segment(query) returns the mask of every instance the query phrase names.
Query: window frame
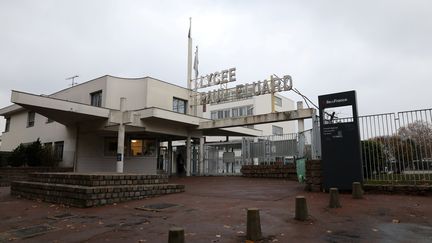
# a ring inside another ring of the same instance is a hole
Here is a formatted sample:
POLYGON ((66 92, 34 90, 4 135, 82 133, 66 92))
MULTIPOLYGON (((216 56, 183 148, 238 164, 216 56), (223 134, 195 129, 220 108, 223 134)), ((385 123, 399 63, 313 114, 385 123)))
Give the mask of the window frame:
POLYGON ((276 106, 282 107, 282 102, 283 104, 282 99, 282 98, 275 95, 274 98, 274 102, 276 106))
POLYGON ((103 91, 101 90, 100 90, 90 93, 90 105, 93 106, 98 107, 102 107, 102 102, 103 96, 102 98, 103 91), (97 98, 99 99, 96 99, 97 98))
POLYGON ((27 114, 27 128, 32 127, 34 127, 36 119, 35 120, 36 116, 36 113, 33 111, 29 111, 27 114))
POLYGON ((283 127, 277 126, 276 125, 272 125, 272 135, 283 135, 283 127), (276 132, 277 131, 274 131, 278 129, 280 129, 280 133, 276 132))
POLYGON ((153 139, 140 138, 134 137, 130 137, 127 141, 127 153, 128 157, 134 158, 145 157, 157 157, 157 150, 158 145, 157 140, 153 139), (133 140, 141 140, 141 154, 139 155, 134 155, 132 150, 132 146, 133 140), (150 149, 151 146, 154 146, 154 148, 150 149))
POLYGON ((64 153, 64 141, 56 141, 55 143, 54 141, 53 151, 53 155, 55 160, 59 161, 63 161, 64 153), (59 150, 59 147, 61 147, 61 150, 59 150))
POLYGON ((174 97, 173 96, 172 107, 173 105, 172 110, 175 112, 183 114, 187 114, 187 109, 188 101, 180 98, 174 97), (180 107, 180 102, 183 103, 183 109, 181 112, 180 107))
POLYGON ((5 133, 10 131, 11 117, 6 117, 6 119, 4 131, 5 133))

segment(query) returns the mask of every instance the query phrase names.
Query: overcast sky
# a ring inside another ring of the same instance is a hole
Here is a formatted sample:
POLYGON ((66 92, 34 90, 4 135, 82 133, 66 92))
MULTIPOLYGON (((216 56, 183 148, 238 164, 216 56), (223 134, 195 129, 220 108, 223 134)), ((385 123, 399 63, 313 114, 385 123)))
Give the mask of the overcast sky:
MULTIPOLYGON (((67 87, 71 83, 64 78, 79 74, 78 82, 82 82, 107 74, 124 77, 137 77, 150 76, 186 87, 187 39, 189 17, 192 16, 192 35, 194 44, 199 46, 200 73, 204 74, 236 66, 238 82, 252 82, 267 78, 272 74, 292 76, 294 86, 317 103, 317 95, 356 89, 360 115, 426 108, 431 108, 432 98, 432 2, 412 0, 330 1, 126 1, 71 1, 39 1, 0 0, 0 108, 10 104, 11 89, 40 94, 49 94, 67 87)), ((296 100, 302 99, 290 91, 283 94, 296 100)), ((4 126, 4 120, 0 118, 0 131, 4 126)))

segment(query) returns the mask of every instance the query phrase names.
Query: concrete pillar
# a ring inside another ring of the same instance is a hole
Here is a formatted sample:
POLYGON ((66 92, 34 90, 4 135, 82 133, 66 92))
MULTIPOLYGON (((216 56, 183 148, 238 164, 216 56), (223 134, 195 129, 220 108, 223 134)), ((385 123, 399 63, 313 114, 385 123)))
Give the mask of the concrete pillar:
POLYGON ((330 196, 329 207, 332 208, 340 208, 341 206, 339 199, 339 195, 338 188, 330 188, 330 196))
POLYGON ((308 217, 308 212, 306 200, 304 196, 297 196, 295 200, 295 219, 298 220, 303 221, 307 219, 308 217))
POLYGON ((118 140, 117 145, 118 143, 117 153, 117 157, 116 172, 119 173, 123 173, 124 169, 124 150, 125 130, 125 126, 123 122, 123 115, 125 111, 126 105, 126 98, 122 97, 121 99, 120 97, 120 104, 121 118, 118 131, 118 140))
POLYGON ((247 211, 247 231, 246 238, 247 240, 256 241, 261 239, 262 235, 260 221, 259 209, 257 208, 248 208, 247 211))
POLYGON ((359 199, 363 198, 363 191, 361 185, 361 183, 359 182, 353 182, 352 189, 352 197, 355 199, 359 199))
POLYGON ((168 140, 168 160, 167 173, 169 177, 172 173, 172 165, 173 161, 172 150, 172 141, 170 140, 168 140))
POLYGON ((200 141, 199 156, 199 173, 200 175, 204 175, 204 137, 202 137, 204 136, 200 137, 200 141))
MULTIPOLYGON (((299 119, 298 122, 298 131, 299 133, 304 132, 304 119, 299 119)), ((298 101, 297 104, 297 109, 303 109, 303 103, 302 101, 298 101)))
POLYGON ((185 242, 184 237, 184 229, 180 227, 171 227, 169 231, 168 242, 169 243, 183 243, 185 242))
POLYGON ((188 135, 186 143, 186 172, 186 176, 190 176, 191 174, 191 142, 191 137, 192 136, 188 135))

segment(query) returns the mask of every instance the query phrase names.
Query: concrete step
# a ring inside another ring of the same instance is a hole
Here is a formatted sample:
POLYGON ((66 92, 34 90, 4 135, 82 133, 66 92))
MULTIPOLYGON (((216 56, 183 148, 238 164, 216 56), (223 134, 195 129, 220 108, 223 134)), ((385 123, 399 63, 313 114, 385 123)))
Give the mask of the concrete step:
POLYGON ((39 199, 48 202, 67 205, 75 207, 89 207, 98 206, 120 202, 167 194, 174 193, 184 192, 186 186, 177 184, 160 184, 138 185, 121 185, 99 186, 87 186, 64 184, 59 184, 29 181, 16 181, 11 183, 11 194, 17 196, 30 199, 39 199))
POLYGON ((40 173, 33 173, 29 174, 28 181, 29 181, 58 184, 80 185, 83 186, 103 186, 126 185, 138 185, 159 184, 163 184, 168 182, 168 175, 154 175, 132 174, 108 173, 40 173))

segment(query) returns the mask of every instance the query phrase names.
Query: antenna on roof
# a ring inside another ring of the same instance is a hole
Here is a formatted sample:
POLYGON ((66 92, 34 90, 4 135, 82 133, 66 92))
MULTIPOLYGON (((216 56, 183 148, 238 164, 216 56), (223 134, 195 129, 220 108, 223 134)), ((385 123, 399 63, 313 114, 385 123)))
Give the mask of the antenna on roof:
POLYGON ((80 76, 77 75, 75 75, 73 76, 65 79, 68 80, 72 80, 71 83, 71 87, 74 87, 72 86, 79 84, 73 80, 76 80, 74 79, 80 76))

